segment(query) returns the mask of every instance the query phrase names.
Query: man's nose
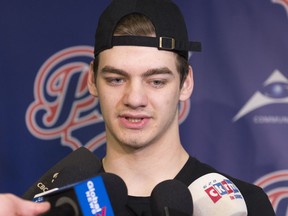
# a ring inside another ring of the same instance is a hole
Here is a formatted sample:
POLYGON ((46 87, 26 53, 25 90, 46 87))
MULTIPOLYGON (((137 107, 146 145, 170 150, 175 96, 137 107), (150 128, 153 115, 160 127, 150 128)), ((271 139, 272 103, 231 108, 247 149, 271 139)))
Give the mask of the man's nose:
POLYGON ((139 82, 130 82, 127 86, 125 90, 125 95, 124 93, 123 100, 125 105, 130 107, 134 109, 140 107, 144 107, 147 105, 148 101, 147 95, 145 89, 145 88, 142 83, 143 82, 137 81, 139 82))

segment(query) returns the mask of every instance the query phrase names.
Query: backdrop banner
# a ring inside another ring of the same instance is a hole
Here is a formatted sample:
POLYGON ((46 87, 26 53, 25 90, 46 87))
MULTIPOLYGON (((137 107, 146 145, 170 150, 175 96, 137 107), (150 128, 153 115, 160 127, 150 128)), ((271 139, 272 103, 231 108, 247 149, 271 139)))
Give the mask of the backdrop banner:
MULTIPOLYGON (((288 54, 288 0, 182 0, 176 2, 182 11, 187 22, 190 40, 202 42, 203 49, 202 53, 192 53, 190 60, 194 72, 195 86, 191 100, 180 105, 180 126, 183 145, 191 155, 227 174, 261 186, 268 195, 278 216, 288 215, 288 54)), ((78 0, 45 1, 33 0, 28 1, 18 0, 0 2, 0 69, 1 73, 0 86, 1 105, 0 110, 0 193, 10 192, 20 195, 49 168, 72 151, 81 146, 85 146, 101 158, 105 153, 105 135, 103 122, 97 99, 89 95, 86 86, 86 82, 89 64, 93 57, 94 36, 99 15, 110 1, 78 0)))

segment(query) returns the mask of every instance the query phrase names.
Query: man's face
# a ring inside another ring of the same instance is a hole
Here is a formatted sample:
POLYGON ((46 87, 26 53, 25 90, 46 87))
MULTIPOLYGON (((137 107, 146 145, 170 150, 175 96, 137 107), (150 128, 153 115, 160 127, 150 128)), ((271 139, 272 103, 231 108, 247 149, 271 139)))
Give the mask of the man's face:
POLYGON ((179 100, 185 100, 189 98, 193 89, 192 71, 188 76, 188 86, 185 82, 181 90, 180 87, 179 73, 176 69, 176 53, 165 51, 160 51, 156 48, 129 46, 117 46, 100 53, 95 89, 91 93, 99 98, 102 114, 106 124, 107 144, 112 145, 119 144, 131 148, 137 149, 149 145, 163 142, 172 141, 174 136, 178 137, 178 106, 179 100))

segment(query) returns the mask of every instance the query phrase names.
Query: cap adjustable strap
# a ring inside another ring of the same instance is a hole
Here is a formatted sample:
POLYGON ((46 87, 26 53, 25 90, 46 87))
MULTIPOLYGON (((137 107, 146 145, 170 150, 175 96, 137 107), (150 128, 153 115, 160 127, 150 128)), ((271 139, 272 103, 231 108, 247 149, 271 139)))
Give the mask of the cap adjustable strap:
POLYGON ((137 36, 113 36, 112 41, 112 45, 115 46, 140 46, 155 47, 163 50, 176 51, 174 52, 181 51, 201 51, 201 43, 199 42, 195 42, 177 41, 173 38, 169 37, 157 37, 137 36))

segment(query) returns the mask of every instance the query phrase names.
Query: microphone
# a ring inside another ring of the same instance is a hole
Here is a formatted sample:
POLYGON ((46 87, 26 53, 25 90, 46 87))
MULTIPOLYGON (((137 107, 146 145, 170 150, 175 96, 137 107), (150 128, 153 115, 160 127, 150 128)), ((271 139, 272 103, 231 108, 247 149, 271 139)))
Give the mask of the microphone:
POLYGON ((53 189, 50 191, 38 194, 34 197, 33 201, 38 202, 49 201, 51 205, 51 209, 43 216, 106 216, 123 215, 127 216, 125 206, 127 202, 128 196, 127 188, 123 180, 118 176, 114 174, 110 173, 102 173, 102 174, 87 180, 71 185, 58 189, 53 189))
POLYGON ((27 190, 23 196, 24 199, 29 199, 29 200, 33 199, 34 195, 47 191, 54 188, 58 188, 77 182, 90 178, 97 175, 99 173, 102 166, 100 160, 94 154, 84 147, 81 147, 71 153, 51 168, 37 181, 27 190))
POLYGON ((194 212, 194 216, 205 216, 209 215, 218 216, 248 216, 247 207, 243 197, 240 191, 233 182, 226 177, 220 174, 216 173, 209 173, 197 179, 189 185, 188 189, 189 189, 192 195, 193 199, 194 212))
POLYGON ((152 190, 150 202, 151 212, 153 216, 192 216, 193 210, 192 197, 186 185, 181 182, 177 180, 166 180, 155 186, 156 187, 152 190))

